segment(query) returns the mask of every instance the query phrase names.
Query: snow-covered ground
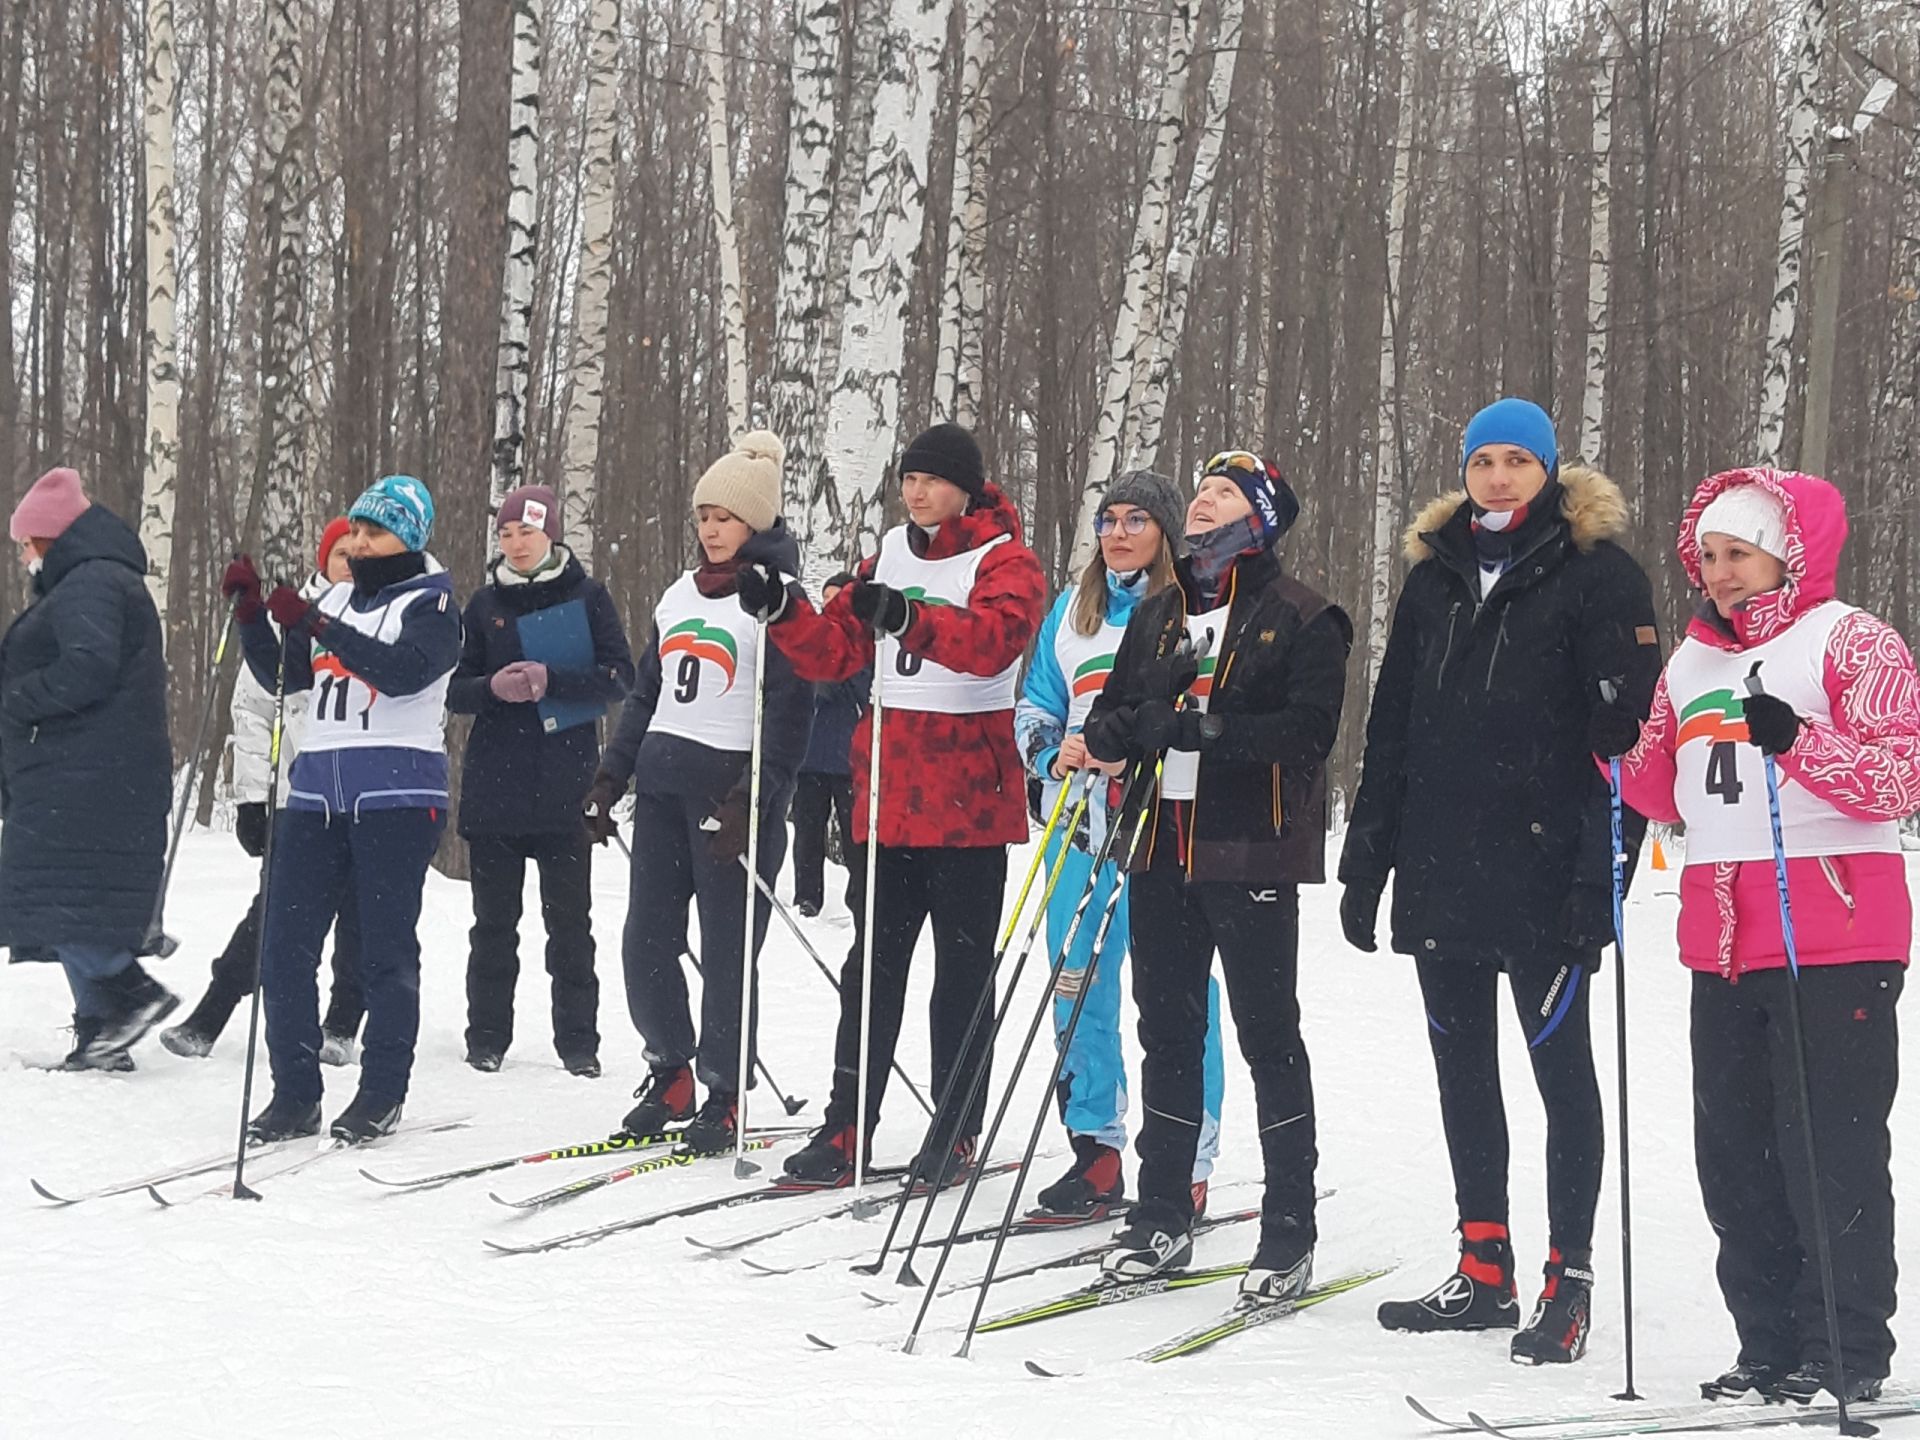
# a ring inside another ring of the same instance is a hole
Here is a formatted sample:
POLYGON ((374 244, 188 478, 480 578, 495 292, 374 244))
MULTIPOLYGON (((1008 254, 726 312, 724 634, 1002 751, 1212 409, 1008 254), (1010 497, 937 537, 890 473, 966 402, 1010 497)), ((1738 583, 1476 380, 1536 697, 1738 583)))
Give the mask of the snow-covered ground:
MULTIPOLYGON (((1521 1370, 1506 1361, 1507 1335, 1412 1339, 1379 1330, 1374 1303, 1435 1284, 1453 1257, 1451 1190, 1416 986, 1403 957, 1356 955, 1340 940, 1334 886, 1305 892, 1301 992, 1319 1107, 1322 1203, 1318 1273, 1399 1262, 1400 1274, 1208 1353, 1147 1371, 1121 1357, 1212 1314, 1232 1298, 1224 1285, 977 1340, 971 1361, 955 1361, 946 1328, 910 1357, 891 1349, 912 1311, 870 1306, 841 1265, 774 1279, 696 1253, 683 1238, 738 1235, 825 1200, 780 1201, 539 1256, 499 1257, 481 1239, 534 1237, 676 1204, 738 1185, 725 1161, 640 1178, 526 1218, 488 1203, 488 1188, 525 1195, 612 1161, 536 1167, 418 1194, 381 1193, 355 1167, 403 1176, 600 1136, 616 1126, 644 1069, 625 1011, 617 954, 626 878, 616 855, 599 857, 603 1080, 569 1078, 552 1057, 531 889, 517 1043, 501 1073, 481 1076, 462 1064, 466 889, 434 877, 423 916, 425 1021, 409 1110, 416 1117, 471 1114, 471 1129, 401 1138, 267 1185, 257 1206, 213 1199, 165 1212, 138 1193, 63 1211, 37 1200, 26 1181, 85 1188, 215 1149, 236 1134, 245 1010, 209 1060, 181 1061, 148 1040, 134 1076, 61 1075, 28 1067, 63 1053, 69 998, 55 966, 0 970, 0 1437, 216 1436, 509 1436, 883 1434, 1128 1437, 1425 1434, 1400 1397, 1495 1413, 1600 1403, 1620 1385, 1622 1345, 1615 1166, 1609 1155, 1598 1243, 1598 1320, 1588 1359, 1566 1370, 1521 1370), (1027 1356, 1086 1370, 1084 1378, 1041 1380, 1024 1372, 1027 1356), (807 1346, 806 1329, 850 1343, 833 1354, 807 1346)), ((1733 1356, 1735 1343, 1712 1279, 1712 1242, 1692 1175, 1684 976, 1672 958, 1675 875, 1652 873, 1629 909, 1639 1381, 1647 1396, 1680 1401, 1733 1356)), ((766 965, 763 1050, 778 1079, 817 1115, 826 1095, 835 997, 778 924, 766 965)), ((158 972, 190 1005, 250 892, 252 869, 227 834, 187 839, 168 924, 184 945, 158 972)), ((1507 1021, 1508 1108, 1514 1135, 1513 1217, 1530 1306, 1545 1245, 1541 1120, 1515 1025, 1507 1021)), ((1229 1088, 1216 1208, 1250 1204, 1257 1167, 1250 1088, 1229 1046, 1229 1088)), ((877 1246, 880 1226, 846 1219, 761 1248, 768 1263, 877 1246)), ((1895 1110, 1896 1187, 1904 1201, 1920 1192, 1913 1102, 1895 1110)), ((895 1087, 879 1142, 882 1160, 905 1159, 918 1138, 914 1107, 895 1087)), ((1611 1120, 1615 1067, 1611 970, 1595 996, 1596 1049, 1611 1120)), ((916 1078, 926 1075, 924 952, 901 1056, 916 1078)), ((1018 1152, 1041 1096, 1037 1062, 996 1153, 1018 1152)), ((993 1310, 1066 1288, 1078 1272, 1059 1272, 995 1290, 993 1310)), ((1201 1239, 1201 1263, 1244 1259, 1253 1235, 1244 1226, 1201 1239)), ((834 961, 851 930, 838 902, 808 929, 834 961)), ((1008 1265, 1084 1242, 1083 1233, 1013 1241, 1008 1265)), ((1049 1121, 1037 1185, 1059 1170, 1065 1142, 1049 1121)), ((348 1099, 354 1072, 329 1071, 328 1115, 348 1099)), ((968 1296, 937 1306, 931 1326, 964 1324, 968 1296)), ((981 1220, 1006 1203, 1003 1179, 982 1186, 981 1220)), ((955 1255, 954 1274, 977 1272, 979 1245, 955 1255)), ((1912 1225, 1902 1230, 1903 1265, 1920 1267, 1912 1225)), ((782 1118, 759 1090, 756 1119, 782 1118)))

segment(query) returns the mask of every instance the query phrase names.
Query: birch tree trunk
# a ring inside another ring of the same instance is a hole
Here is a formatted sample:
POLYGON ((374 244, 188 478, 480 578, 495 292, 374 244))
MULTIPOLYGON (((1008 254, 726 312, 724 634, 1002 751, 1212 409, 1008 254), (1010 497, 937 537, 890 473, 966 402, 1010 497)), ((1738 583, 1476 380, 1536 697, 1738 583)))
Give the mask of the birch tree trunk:
POLYGON ((952 182, 952 212, 948 229, 945 273, 938 335, 934 405, 937 416, 971 427, 976 423, 982 380, 982 321, 985 299, 985 273, 987 129, 991 111, 985 73, 993 63, 994 43, 992 0, 968 0, 952 182))
POLYGON ((620 0, 594 0, 591 9, 582 190, 582 238, 575 294, 563 509, 567 544, 591 572, 594 547, 597 473, 600 447, 611 280, 620 16, 620 0))
POLYGON ((880 78, 874 102, 872 136, 852 246, 848 293, 824 448, 831 483, 810 504, 805 524, 806 580, 811 587, 877 539, 882 487, 897 436, 907 308, 911 298, 913 256, 923 228, 928 156, 941 62, 953 0, 894 0, 878 53, 880 78))
POLYGON ((735 217, 728 131, 728 99, 725 66, 725 32, 722 0, 703 0, 703 42, 706 80, 707 124, 713 217, 721 271, 721 304, 726 370, 727 413, 730 437, 738 437, 747 429, 747 348, 740 259, 735 217))
POLYGON ((509 182, 508 235, 497 364, 492 483, 487 510, 484 554, 493 552, 493 516, 508 493, 524 483, 527 402, 537 262, 542 36, 541 0, 512 0, 511 94, 507 162, 509 182))
POLYGON ((1142 332, 1141 325, 1154 270, 1163 263, 1162 237, 1166 234, 1174 167, 1185 132, 1186 102, 1197 0, 1174 0, 1167 27, 1166 66, 1159 98, 1156 134, 1111 340, 1107 373, 1081 497, 1068 573, 1077 574, 1085 566, 1096 543, 1091 527, 1100 510, 1112 476, 1124 426, 1142 332))
POLYGON ((1369 696, 1376 685, 1386 645, 1393 561, 1396 554, 1401 444, 1399 431, 1397 334, 1401 312, 1402 272, 1411 153, 1414 137, 1414 82, 1420 38, 1420 5, 1409 0, 1404 11, 1397 123, 1385 235, 1385 288, 1379 339, 1379 381, 1372 480, 1374 515, 1367 640, 1369 696))
POLYGON ((1908 222, 1902 226, 1893 253, 1888 294, 1892 309, 1890 362, 1876 402, 1881 457, 1876 468, 1886 498, 1882 509, 1887 525, 1885 569, 1890 579, 1880 592, 1886 596, 1886 617, 1912 635, 1920 614, 1915 591, 1920 588, 1920 443, 1920 218, 1920 137, 1911 141, 1899 194, 1908 222))
POLYGON ((784 216, 781 237, 781 266, 776 289, 774 371, 771 392, 772 425, 786 446, 784 509, 795 518, 804 512, 817 465, 819 376, 827 307, 827 260, 834 215, 832 167, 840 44, 840 0, 800 0, 795 8, 784 216))
POLYGON ((1175 360, 1183 348, 1193 273, 1202 239, 1211 229, 1219 163, 1225 136, 1244 23, 1244 0, 1221 0, 1214 46, 1216 53, 1205 104, 1205 113, 1186 195, 1168 257, 1157 336, 1148 342, 1149 365, 1136 410, 1134 466, 1150 469, 1156 465, 1175 360))
MULTIPOLYGON (((1614 103, 1615 58, 1611 31, 1602 30, 1601 56, 1592 94, 1592 143, 1587 300, 1587 333, 1581 431, 1578 455, 1589 464, 1599 465, 1604 457, 1604 426, 1610 319, 1612 122, 1614 103)), ((1636 496, 1644 488, 1635 486, 1636 496)))
POLYGON ((262 575, 295 583, 305 574, 303 521, 304 447, 308 428, 307 377, 301 366, 305 319, 304 281, 306 268, 305 204, 307 188, 304 148, 301 39, 302 0, 269 0, 266 12, 268 67, 262 136, 267 180, 263 210, 268 249, 267 316, 262 345, 258 469, 262 575))
POLYGON ((1800 293, 1803 243, 1817 116, 1815 91, 1820 79, 1827 28, 1827 0, 1804 0, 1799 37, 1790 78, 1784 118, 1786 137, 1785 176, 1777 252, 1776 282, 1768 326, 1756 448, 1759 465, 1777 466, 1783 443, 1793 344, 1800 293))
POLYGON ((178 94, 172 0, 148 0, 146 9, 145 144, 147 334, 146 339, 146 443, 139 535, 149 561, 147 587, 165 624, 172 562, 178 452, 179 385, 176 346, 176 301, 177 297, 174 117, 178 94))

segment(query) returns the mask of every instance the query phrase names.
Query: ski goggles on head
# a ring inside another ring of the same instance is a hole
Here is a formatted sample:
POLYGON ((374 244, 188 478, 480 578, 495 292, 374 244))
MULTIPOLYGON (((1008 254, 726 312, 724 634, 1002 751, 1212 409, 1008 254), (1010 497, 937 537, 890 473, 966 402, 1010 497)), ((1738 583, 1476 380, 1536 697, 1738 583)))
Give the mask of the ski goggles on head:
POLYGON ((1153 517, 1143 509, 1133 508, 1122 518, 1105 509, 1095 517, 1092 528, 1097 537, 1104 538, 1118 529, 1123 529, 1127 535, 1136 536, 1142 535, 1153 517))
POLYGON ((1230 450, 1216 453, 1201 467, 1200 474, 1201 479, 1213 475, 1230 475, 1234 470, 1269 478, 1272 472, 1266 461, 1258 455, 1244 450, 1230 450))

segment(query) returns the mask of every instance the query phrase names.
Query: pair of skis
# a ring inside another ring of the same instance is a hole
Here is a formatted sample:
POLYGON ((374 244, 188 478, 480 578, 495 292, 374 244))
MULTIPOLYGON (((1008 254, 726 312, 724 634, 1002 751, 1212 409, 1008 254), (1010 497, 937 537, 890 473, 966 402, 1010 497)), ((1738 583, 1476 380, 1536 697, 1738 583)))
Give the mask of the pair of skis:
MULTIPOLYGON (((1753 1429, 1835 1427, 1839 1412, 1834 1404, 1799 1405, 1732 1401, 1698 1401, 1679 1405, 1630 1407, 1524 1415, 1489 1419, 1471 1410, 1464 1421, 1442 1417, 1408 1394, 1406 1402, 1422 1419, 1448 1433, 1484 1434, 1516 1440, 1597 1440, 1636 1435, 1705 1434, 1753 1429)), ((1850 1418, 1869 1421, 1920 1415, 1920 1391, 1889 1389, 1876 1401, 1855 1402, 1848 1407, 1850 1418)))
MULTIPOLYGON (((338 1154, 363 1147, 338 1139, 323 1138, 311 1141, 304 1139, 278 1143, 289 1148, 278 1150, 262 1165, 249 1164, 246 1181, 252 1186, 300 1173, 338 1154)), ((207 1198, 231 1198, 233 1191, 231 1180, 223 1179, 216 1184, 178 1199, 169 1199, 155 1183, 146 1187, 149 1198, 164 1208, 174 1208, 207 1198)), ((438 1133, 465 1128, 471 1123, 471 1117, 402 1122, 390 1135, 438 1133)))

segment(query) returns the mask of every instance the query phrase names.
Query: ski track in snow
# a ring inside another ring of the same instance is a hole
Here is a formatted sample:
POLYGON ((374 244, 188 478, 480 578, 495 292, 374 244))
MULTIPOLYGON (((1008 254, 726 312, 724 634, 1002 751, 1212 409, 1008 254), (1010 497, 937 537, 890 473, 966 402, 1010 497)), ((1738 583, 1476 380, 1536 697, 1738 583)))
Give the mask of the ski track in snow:
MULTIPOLYGON (((1409 1390, 1441 1413, 1507 1413, 1603 1404, 1622 1379, 1616 1159, 1609 1154, 1596 1243, 1597 1317, 1588 1359, 1568 1369, 1520 1370, 1506 1360, 1508 1336, 1408 1337, 1381 1332, 1372 1315, 1382 1297, 1417 1294, 1444 1276, 1453 1254, 1451 1189, 1418 990, 1405 957, 1353 953, 1339 936, 1336 885, 1303 889, 1301 995, 1318 1105, 1321 1186, 1319 1274, 1399 1261, 1400 1273, 1208 1353, 1147 1371, 1120 1358, 1208 1317, 1232 1299, 1228 1284, 977 1339, 969 1362, 949 1358, 973 1296, 938 1302, 918 1356, 896 1353, 917 1301, 876 1310, 857 1291, 891 1285, 828 1267, 772 1279, 697 1253, 681 1238, 741 1235, 798 1213, 784 1200, 615 1237, 585 1249, 514 1258, 487 1253, 481 1238, 529 1239, 670 1206, 737 1186, 726 1161, 641 1177, 537 1215, 517 1216, 487 1202, 487 1188, 518 1196, 619 1163, 619 1157, 525 1167, 418 1194, 386 1193, 358 1177, 359 1164, 396 1177, 598 1137, 617 1126, 645 1069, 625 1009, 619 959, 626 870, 603 853, 596 878, 604 1079, 569 1078, 552 1057, 535 896, 523 927, 519 1038, 501 1074, 480 1076, 463 1065, 466 887, 432 876, 423 916, 423 1032, 409 1109, 418 1118, 473 1113, 471 1129, 405 1137, 264 1186, 259 1205, 212 1200, 168 1213, 137 1192, 61 1212, 36 1199, 26 1180, 79 1188, 209 1152, 235 1133, 247 1011, 240 1010, 210 1060, 182 1061, 146 1040, 135 1076, 45 1074, 23 1065, 63 1054, 70 999, 57 967, 27 964, 0 971, 0 1284, 8 1320, 0 1361, 0 1437, 403 1435, 407 1437, 896 1434, 909 1424, 954 1436, 1415 1436, 1430 1433, 1401 1400, 1409 1390), (1023 1372, 1027 1357, 1089 1374, 1046 1381, 1023 1372), (810 1349, 806 1329, 843 1344, 835 1354, 810 1349)), ((1712 1276, 1713 1245, 1692 1172, 1685 975, 1672 958, 1677 872, 1646 872, 1630 909, 1638 1388, 1656 1401, 1684 1400, 1737 1349, 1712 1276)), ((836 998, 778 923, 763 961, 763 1055, 816 1121, 826 1098, 836 998)), ((227 834, 187 837, 168 919, 183 948, 155 971, 190 1007, 253 886, 253 870, 227 834)), ((1507 1106, 1514 1139, 1513 1223, 1528 1308, 1544 1256, 1543 1127, 1516 1024, 1502 1019, 1507 1106)), ((1250 1085, 1231 1039, 1220 1185, 1258 1176, 1250 1085)), ((826 1222, 748 1253, 774 1264, 878 1244, 880 1222, 826 1222)), ((1592 998, 1595 1051, 1613 1135, 1614 1004, 1610 954, 1592 998)), ((924 1086, 930 949, 923 941, 900 1054, 924 1086)), ((889 1092, 878 1158, 904 1161, 919 1138, 916 1110, 897 1084, 889 1092)), ((1912 1097, 1895 1107, 1895 1190, 1910 1203, 1920 1180, 1912 1097)), ((1032 1063, 995 1155, 1018 1154, 1040 1100, 1044 1065, 1032 1063)), ((994 1290, 988 1313, 1065 1290, 1090 1272, 1057 1271, 994 1290)), ((827 916, 806 925, 825 958, 836 963, 852 934, 833 872, 827 916)), ((1201 1239, 1200 1264, 1242 1260, 1254 1241, 1245 1225, 1201 1239)), ((1082 1233, 1011 1241, 1005 1267, 1084 1243, 1082 1233)), ((1061 1168, 1065 1140, 1050 1117, 1030 1193, 1061 1168)), ((326 1071, 328 1118, 349 1099, 355 1071, 326 1071)), ((1010 1181, 984 1182, 974 1219, 998 1215, 1010 1181)), ((988 1245, 958 1251, 947 1278, 978 1274, 988 1245)), ((1914 1226, 1902 1226, 1901 1262, 1920 1274, 1914 1226)), ((762 1124, 786 1119, 762 1088, 752 1114, 762 1124)), ((1037 1001, 1038 955, 1022 988, 1037 1001)), ((771 1176, 789 1144, 760 1157, 771 1176)))

